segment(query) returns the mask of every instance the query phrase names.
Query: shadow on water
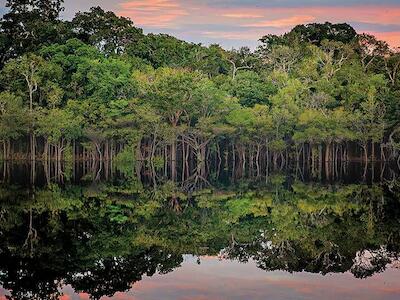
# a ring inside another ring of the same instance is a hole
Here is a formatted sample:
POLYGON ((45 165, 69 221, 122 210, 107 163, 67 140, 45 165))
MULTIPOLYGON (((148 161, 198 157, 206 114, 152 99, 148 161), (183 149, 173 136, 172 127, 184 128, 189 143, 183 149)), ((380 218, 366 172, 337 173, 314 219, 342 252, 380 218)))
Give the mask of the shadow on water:
POLYGON ((399 264, 400 242, 400 180, 397 166, 375 163, 364 168, 362 164, 326 165, 316 171, 297 166, 244 168, 228 166, 208 166, 204 168, 182 168, 173 177, 163 166, 130 163, 119 165, 80 162, 75 164, 54 164, 2 163, 0 178, 0 283, 13 299, 58 299, 62 293, 62 287, 68 285, 78 292, 88 293, 93 300, 127 290, 144 276, 169 273, 181 267, 185 253, 196 257, 211 256, 227 261, 254 262, 258 268, 267 271, 308 272, 322 274, 349 272, 356 278, 367 278, 399 264))
POLYGON ((78 184, 91 181, 96 182, 113 181, 121 179, 135 177, 144 184, 151 185, 167 181, 172 181, 190 190, 196 190, 208 186, 218 186, 222 183, 230 185, 243 180, 255 182, 268 182, 270 176, 278 173, 286 176, 288 180, 298 180, 304 182, 317 182, 327 184, 344 184, 365 183, 369 184, 391 180, 396 180, 400 173, 400 167, 396 163, 378 162, 371 162, 366 165, 360 162, 346 162, 339 164, 328 163, 322 164, 318 170, 305 165, 266 166, 253 168, 240 165, 227 165, 223 166, 214 164, 209 165, 203 170, 199 169, 194 165, 183 168, 177 168, 173 178, 169 168, 163 165, 157 167, 147 162, 141 162, 113 163, 109 161, 103 162, 82 161, 74 162, 46 163, 36 162, 32 164, 27 161, 9 162, 0 162, 0 182, 18 184, 22 186, 42 187, 54 183, 63 184, 67 182, 78 184))

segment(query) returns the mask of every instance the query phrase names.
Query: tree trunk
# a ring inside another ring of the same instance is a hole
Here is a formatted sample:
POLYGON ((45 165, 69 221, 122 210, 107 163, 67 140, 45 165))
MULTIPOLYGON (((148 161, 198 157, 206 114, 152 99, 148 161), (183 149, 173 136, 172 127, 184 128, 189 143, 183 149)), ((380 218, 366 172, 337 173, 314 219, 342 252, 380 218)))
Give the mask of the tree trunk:
POLYGON ((136 161, 142 161, 143 159, 141 148, 142 139, 139 139, 136 146, 136 161))
POLYGON ((172 180, 175 181, 176 179, 176 164, 177 152, 177 148, 176 139, 172 141, 171 148, 171 172, 172 180))
POLYGON ((3 140, 3 159, 6 160, 8 159, 7 151, 6 140, 3 140))
POLYGON ((33 132, 31 132, 30 135, 30 159, 31 161, 35 161, 36 155, 35 156, 36 149, 35 140, 35 136, 33 132))
POLYGON ((108 156, 110 156, 109 149, 109 141, 107 138, 104 148, 105 148, 104 151, 104 157, 106 161, 109 161, 110 157, 108 156))
POLYGON ((48 140, 46 137, 45 142, 43 153, 43 159, 46 161, 48 161, 48 140))
POLYGON ((382 161, 386 161, 386 157, 383 144, 381 144, 380 147, 381 155, 381 159, 382 161))
POLYGON ((364 144, 366 145, 363 145, 364 155, 364 160, 367 165, 368 161, 368 144, 364 144))
POLYGON ((327 143, 325 149, 325 162, 327 162, 331 161, 330 154, 330 147, 331 143, 327 143))
POLYGON ((373 142, 371 142, 371 160, 374 161, 375 161, 375 143, 373 142))

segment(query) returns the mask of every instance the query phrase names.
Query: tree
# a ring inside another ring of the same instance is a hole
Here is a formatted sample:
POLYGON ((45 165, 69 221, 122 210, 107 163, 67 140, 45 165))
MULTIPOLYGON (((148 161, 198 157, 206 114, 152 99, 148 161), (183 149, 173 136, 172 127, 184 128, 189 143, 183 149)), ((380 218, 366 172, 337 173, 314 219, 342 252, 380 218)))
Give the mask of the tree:
POLYGON ((392 86, 395 86, 399 76, 400 66, 400 50, 398 51, 391 52, 393 51, 391 51, 385 55, 384 59, 384 63, 387 77, 388 77, 392 86))
POLYGON ((383 57, 388 52, 389 48, 388 44, 383 41, 377 40, 375 36, 368 34, 364 33, 357 36, 358 47, 357 49, 359 53, 361 61, 364 71, 367 71, 371 65, 379 59, 383 57))
POLYGON ((232 67, 232 80, 234 81, 239 70, 249 70, 253 68, 256 61, 254 55, 253 55, 248 47, 242 47, 238 50, 231 50, 228 54, 228 61, 231 63, 232 67))
POLYGON ((35 160, 36 150, 36 142, 34 132, 34 98, 35 94, 38 90, 40 79, 41 81, 40 72, 41 69, 45 63, 42 58, 33 54, 28 54, 30 55, 25 55, 17 59, 12 60, 5 66, 4 70, 4 74, 9 77, 13 77, 18 80, 19 78, 24 81, 28 91, 28 95, 30 125, 30 150, 31 160, 35 160))
POLYGON ((345 23, 338 24, 334 24, 327 22, 322 24, 315 23, 304 25, 298 25, 292 29, 292 30, 288 35, 293 35, 303 42, 314 44, 318 46, 321 45, 324 40, 332 41, 347 44, 352 42, 356 38, 357 34, 355 30, 349 25, 345 23))
POLYGON ((276 89, 272 82, 264 80, 260 75, 253 71, 240 71, 237 75, 234 81, 231 81, 223 85, 222 88, 226 89, 231 95, 239 99, 240 105, 248 107, 252 107, 257 104, 270 104, 269 97, 274 93, 276 89))
POLYGON ((100 53, 98 49, 93 46, 88 45, 75 38, 67 40, 65 43, 59 44, 54 44, 50 46, 43 47, 40 51, 41 56, 54 65, 58 66, 61 70, 60 74, 61 78, 59 84, 64 91, 64 100, 73 99, 86 96, 86 87, 88 82, 87 73, 91 71, 91 65, 95 66, 104 61, 104 55, 100 53))
POLYGON ((22 56, 16 59, 12 59, 7 63, 2 71, 3 78, 5 78, 7 82, 6 89, 13 92, 28 100, 30 129, 30 152, 31 160, 35 160, 36 150, 35 126, 36 108, 45 103, 50 106, 55 105, 61 101, 63 92, 58 86, 57 81, 60 77, 61 69, 55 65, 47 62, 40 56, 31 53, 22 56))
POLYGON ((190 113, 193 109, 194 99, 194 94, 197 84, 203 77, 200 73, 192 72, 182 69, 160 68, 153 73, 144 76, 144 80, 142 89, 143 89, 144 98, 162 115, 165 122, 169 123, 171 130, 171 139, 170 137, 172 169, 175 173, 177 157, 177 139, 182 129, 178 127, 190 121, 190 113))
POLYGON ((75 116, 70 110, 55 108, 51 108, 47 110, 41 111, 37 119, 37 125, 36 134, 45 138, 44 152, 43 156, 45 160, 52 157, 49 157, 49 151, 51 145, 55 148, 53 158, 58 161, 63 160, 63 154, 71 141, 81 136, 81 130, 82 118, 75 116))
POLYGON ((178 68, 192 67, 196 62, 196 53, 197 45, 183 41, 166 34, 148 34, 139 39, 137 43, 131 43, 126 52, 131 56, 135 56, 143 59, 151 64, 155 68, 165 67, 178 68))
POLYGON ((2 52, 1 63, 3 63, 9 59, 14 58, 25 53, 37 51, 42 46, 61 41, 69 34, 68 26, 64 23, 58 20, 60 12, 63 10, 63 0, 8 0, 6 6, 9 10, 1 20, 1 29, 4 51, 2 52))
POLYGON ((116 16, 113 12, 108 11, 108 13, 99 7, 92 7, 89 12, 78 12, 71 23, 73 30, 78 38, 84 42, 95 46, 104 53, 108 55, 124 53, 129 45, 137 43, 143 36, 142 30, 134 26, 133 22, 128 18, 116 16))
MULTIPOLYGON (((41 79, 40 73, 45 63, 42 58, 34 54, 29 54, 21 57, 17 59, 10 61, 5 67, 3 71, 4 76, 10 80, 14 79, 18 80, 22 80, 27 89, 28 93, 28 105, 30 113, 33 113, 35 98, 35 94, 38 90, 41 79)), ((10 84, 14 84, 11 81, 10 84)))
POLYGON ((299 62, 300 58, 300 53, 298 49, 283 45, 272 46, 271 51, 265 52, 260 52, 263 62, 268 68, 274 71, 287 73, 291 72, 295 64, 299 62))
POLYGON ((324 70, 323 72, 326 77, 330 79, 342 68, 345 63, 350 57, 353 51, 351 47, 341 42, 325 40, 321 42, 321 47, 312 47, 314 54, 318 59, 324 70))
MULTIPOLYGON (((236 100, 226 94, 217 88, 213 82, 207 78, 203 78, 198 81, 194 90, 193 91, 193 103, 187 113, 189 118, 187 127, 183 135, 183 141, 192 147, 197 158, 198 172, 204 177, 204 170, 206 163, 206 153, 208 145, 215 139, 226 134, 229 130, 224 123, 224 115, 228 114, 237 104, 236 100)), ((219 149, 217 145, 217 155, 220 156, 219 149)))
POLYGON ((213 78, 221 74, 228 74, 230 65, 230 62, 226 59, 227 53, 223 48, 217 44, 212 44, 208 47, 204 47, 200 45, 196 45, 190 50, 188 66, 189 67, 194 70, 200 71, 206 74, 211 78, 213 78))
POLYGON ((2 92, 0 95, 0 139, 3 143, 3 159, 10 159, 12 154, 11 145, 11 141, 16 140, 24 134, 27 130, 26 109, 24 109, 23 104, 22 98, 8 92, 2 92))
MULTIPOLYGON (((369 158, 368 151, 368 146, 371 141, 373 149, 375 144, 382 141, 385 128, 385 122, 383 118, 385 113, 385 109, 382 103, 379 103, 376 99, 376 91, 372 88, 366 101, 362 103, 360 108, 354 115, 355 119, 353 124, 355 127, 355 131, 357 135, 357 139, 362 147, 364 152, 364 159, 367 164, 369 158)), ((373 156, 372 159, 376 159, 373 156)))
POLYGON ((334 24, 327 22, 325 23, 314 23, 296 26, 289 32, 283 35, 279 36, 271 34, 263 37, 260 40, 262 44, 259 49, 268 52, 275 46, 295 46, 299 44, 312 44, 320 47, 322 43, 325 40, 344 43, 345 45, 353 42, 357 36, 357 34, 353 27, 345 23, 339 24, 334 24))

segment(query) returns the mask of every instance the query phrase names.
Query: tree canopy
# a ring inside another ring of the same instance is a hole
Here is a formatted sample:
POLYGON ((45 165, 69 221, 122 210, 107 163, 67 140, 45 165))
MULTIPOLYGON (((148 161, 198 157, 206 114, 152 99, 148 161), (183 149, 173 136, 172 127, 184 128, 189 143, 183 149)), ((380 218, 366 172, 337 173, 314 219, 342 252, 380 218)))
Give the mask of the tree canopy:
POLYGON ((11 116, 4 110, 1 127, 7 129, 1 139, 5 149, 20 149, 19 153, 3 151, 3 157, 22 157, 29 154, 31 158, 41 158, 62 142, 82 159, 93 157, 99 160, 113 159, 120 153, 132 159, 147 160, 161 159, 173 161, 188 157, 196 157, 200 161, 206 156, 220 157, 224 153, 233 159, 250 160, 250 164, 260 160, 285 161, 302 157, 308 161, 364 159, 398 159, 399 137, 400 53, 385 42, 367 34, 358 34, 350 25, 330 23, 299 25, 281 36, 267 34, 260 39, 261 45, 253 52, 248 47, 226 50, 215 44, 207 46, 186 42, 165 34, 146 34, 129 19, 98 7, 79 13, 70 21, 60 19, 63 0, 8 0, 8 11, 0 21, 1 79, 0 90, 3 104, 11 101, 12 117, 19 126, 9 126, 11 116), (72 136, 64 124, 76 118, 72 136), (57 120, 59 126, 53 126, 48 118, 57 120), (30 148, 23 138, 30 135, 30 148))

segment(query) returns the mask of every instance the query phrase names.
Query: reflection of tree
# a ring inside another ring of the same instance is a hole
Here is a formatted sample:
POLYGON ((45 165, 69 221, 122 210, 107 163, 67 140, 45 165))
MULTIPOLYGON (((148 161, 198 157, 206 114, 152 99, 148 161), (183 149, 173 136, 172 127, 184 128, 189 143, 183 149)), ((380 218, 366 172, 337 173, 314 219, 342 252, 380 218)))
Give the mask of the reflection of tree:
POLYGON ((169 253, 157 248, 149 249, 136 249, 136 253, 128 255, 124 257, 113 257, 101 259, 95 262, 92 262, 90 266, 82 267, 75 265, 77 257, 65 261, 62 259, 63 255, 70 255, 71 253, 63 253, 59 252, 52 257, 46 256, 30 258, 17 257, 10 253, 3 253, 0 257, 1 261, 0 266, 2 272, 0 276, 0 283, 7 289, 11 289, 12 299, 57 299, 60 295, 59 289, 61 283, 71 284, 76 291, 85 292, 90 294, 92 299, 99 299, 103 296, 111 296, 118 292, 122 292, 131 288, 133 283, 141 280, 143 275, 152 276, 157 272, 163 274, 167 273, 179 266, 182 261, 182 256, 169 253))
POLYGON ((13 299, 56 299, 59 295, 60 284, 69 284, 77 291, 89 293, 94 300, 129 289, 133 283, 141 280, 143 276, 170 272, 181 264, 183 254, 204 255, 218 255, 222 259, 230 259, 245 262, 253 259, 258 267, 267 271, 284 270, 291 272, 307 271, 321 274, 350 271, 358 278, 363 278, 384 270, 388 264, 396 260, 400 251, 399 225, 397 221, 400 215, 398 185, 391 181, 389 189, 384 185, 371 185, 323 186, 319 184, 307 184, 289 181, 283 176, 271 176, 269 181, 265 184, 242 181, 232 186, 226 185, 219 189, 205 188, 185 192, 180 184, 171 181, 161 182, 149 189, 134 176, 112 182, 92 183, 88 186, 68 185, 61 187, 51 184, 41 189, 37 188, 33 199, 30 191, 1 185, 0 214, 0 284, 11 291, 13 299), (28 228, 28 247, 23 247, 27 239, 28 228))
POLYGON ((353 266, 351 267, 351 271, 355 277, 360 278, 365 278, 371 276, 376 273, 383 272, 386 268, 387 264, 394 260, 396 257, 396 255, 387 251, 386 247, 381 247, 380 249, 372 250, 364 250, 357 252, 355 257, 353 266))
MULTIPOLYGON (((384 269, 388 263, 395 260, 394 253, 380 250, 383 244, 387 248, 393 249, 400 243, 393 238, 393 233, 398 230, 398 209, 393 211, 393 206, 398 206, 398 202, 390 195, 384 195, 384 190, 378 186, 356 186, 336 187, 329 189, 319 186, 297 184, 292 186, 294 191, 290 193, 275 192, 273 201, 269 206, 270 211, 269 216, 268 229, 254 237, 252 242, 240 243, 234 240, 219 253, 221 257, 229 259, 236 259, 240 261, 254 260, 260 268, 270 271, 275 270, 318 272, 324 274, 331 272, 343 272, 351 270, 356 277, 362 277, 369 276, 384 269), (358 258, 366 251, 371 255, 367 264, 358 258), (367 245, 374 245, 373 250, 364 250, 367 245)), ((246 208, 250 208, 252 203, 257 203, 257 197, 265 197, 262 193, 249 201, 244 194, 242 201, 247 201, 246 208)), ((255 211, 242 209, 242 218, 255 211)))
POLYGON ((243 262, 247 262, 250 258, 255 261, 258 267, 266 271, 283 270, 291 272, 299 272, 304 271, 315 272, 325 274, 331 272, 342 272, 348 270, 348 266, 351 265, 351 260, 346 263, 345 258, 340 254, 337 246, 331 243, 330 249, 323 249, 315 256, 310 255, 301 243, 292 241, 282 241, 278 244, 274 244, 269 240, 262 238, 250 244, 237 244, 225 249, 220 253, 221 257, 228 259, 236 259, 243 262))
MULTIPOLYGON (((76 191, 74 187, 63 192, 54 187, 38 192, 35 201, 8 201, 2 201, 0 204, 4 222, 0 224, 0 284, 11 291, 12 299, 58 299, 61 283, 70 283, 75 289, 90 293, 93 299, 97 299, 104 295, 111 295, 118 291, 124 291, 130 288, 132 283, 141 279, 144 274, 150 276, 156 273, 166 273, 171 271, 182 262, 182 255, 169 252, 159 247, 143 246, 132 247, 132 240, 128 238, 135 232, 134 227, 121 228, 120 219, 114 217, 116 207, 98 202, 102 197, 102 186, 95 190, 92 186, 82 192, 76 191), (33 237, 35 240, 34 252, 29 246, 33 237), (29 229, 27 248, 22 247, 27 241, 26 227, 29 229), (33 232, 33 222, 36 228, 33 232)), ((16 200, 21 196, 17 194, 16 200)))
POLYGON ((127 291, 131 288, 133 283, 141 280, 143 275, 152 276, 157 272, 163 274, 170 272, 175 268, 179 266, 182 261, 182 256, 169 253, 157 248, 149 249, 136 249, 135 253, 125 257, 113 257, 100 260, 96 262, 88 269, 68 276, 66 282, 72 285, 76 291, 84 292, 90 294, 92 299, 99 299, 104 296, 112 296, 117 292, 127 291))

